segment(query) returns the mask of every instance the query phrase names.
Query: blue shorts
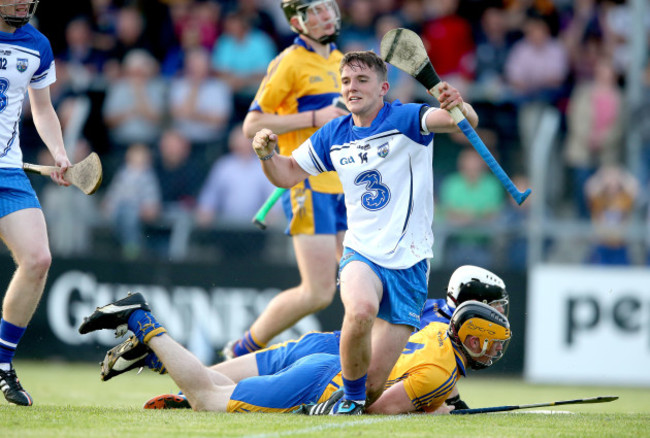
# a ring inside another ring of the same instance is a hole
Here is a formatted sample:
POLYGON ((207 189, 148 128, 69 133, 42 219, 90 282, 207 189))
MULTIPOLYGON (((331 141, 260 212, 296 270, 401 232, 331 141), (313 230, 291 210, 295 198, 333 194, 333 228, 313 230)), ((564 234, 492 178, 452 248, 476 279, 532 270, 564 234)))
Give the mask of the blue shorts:
POLYGON ((428 293, 429 261, 425 259, 406 269, 387 269, 376 264, 355 251, 346 247, 340 262, 339 274, 350 261, 360 261, 368 265, 380 279, 383 287, 383 292, 377 317, 382 319, 392 324, 407 325, 419 330, 420 324, 420 316, 425 304, 428 293))
POLYGON ((302 358, 315 353, 323 353, 335 355, 339 355, 340 332, 337 331, 332 333, 312 332, 306 334, 297 340, 292 340, 271 346, 255 353, 259 375, 269 375, 274 374, 287 367, 302 358))
POLYGON ((0 218, 19 210, 30 208, 42 208, 28 178, 23 170, 18 168, 0 168, 0 218))
POLYGON ((331 194, 312 191, 307 180, 284 192, 282 199, 282 203, 285 214, 288 220, 288 225, 285 233, 292 236, 302 234, 310 235, 321 234, 337 234, 337 232, 347 230, 347 218, 344 198, 343 194, 331 194))
POLYGON ((313 354, 300 359, 290 366, 275 374, 267 376, 259 376, 247 378, 239 382, 230 397, 227 408, 227 412, 270 412, 274 413, 291 412, 301 405, 308 403, 316 403, 326 400, 334 392, 342 386, 340 359, 338 355, 320 354, 313 354))

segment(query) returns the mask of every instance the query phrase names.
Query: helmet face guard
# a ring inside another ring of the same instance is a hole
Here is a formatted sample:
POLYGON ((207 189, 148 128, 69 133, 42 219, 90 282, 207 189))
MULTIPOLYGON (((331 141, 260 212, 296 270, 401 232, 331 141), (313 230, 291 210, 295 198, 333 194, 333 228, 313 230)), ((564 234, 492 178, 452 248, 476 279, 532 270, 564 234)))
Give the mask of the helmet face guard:
POLYGON ((469 366, 473 369, 483 369, 489 367, 504 355, 511 336, 510 326, 506 317, 488 304, 475 301, 467 301, 459 306, 452 316, 449 327, 449 335, 451 340, 463 350, 469 366), (478 338, 479 351, 474 351, 467 346, 465 342, 469 336, 478 338))
POLYGON ((32 0, 22 3, 17 0, 12 1, 14 2, 0 4, 0 18, 8 25, 15 28, 19 28, 28 23, 33 16, 40 0, 32 0))
POLYGON ((321 44, 327 44, 335 41, 340 31, 341 23, 341 17, 338 5, 335 0, 283 0, 282 7, 286 17, 290 24, 293 31, 309 38, 321 44), (324 30, 331 26, 333 27, 333 33, 316 37, 311 34, 308 24, 310 18, 312 19, 311 26, 324 30), (297 17, 299 23, 297 27, 291 23, 292 17, 297 17))

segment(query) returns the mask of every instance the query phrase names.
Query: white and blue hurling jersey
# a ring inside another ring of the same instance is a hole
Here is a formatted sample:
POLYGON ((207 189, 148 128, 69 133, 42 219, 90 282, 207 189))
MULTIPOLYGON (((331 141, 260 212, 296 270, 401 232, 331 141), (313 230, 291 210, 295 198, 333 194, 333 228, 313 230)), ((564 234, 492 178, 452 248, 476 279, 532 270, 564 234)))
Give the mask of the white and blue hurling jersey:
POLYGON ((22 168, 22 152, 20 148, 19 133, 19 125, 25 96, 27 92, 28 86, 37 89, 45 88, 55 82, 56 77, 53 54, 50 44, 46 37, 32 26, 28 24, 11 33, 0 32, 0 167, 22 168))
POLYGON ((344 188, 348 219, 348 229, 345 236, 344 245, 358 252, 378 265, 392 269, 404 269, 432 256, 433 237, 432 228, 434 210, 433 177, 432 161, 433 157, 433 137, 422 124, 422 119, 428 107, 418 104, 402 104, 397 101, 384 105, 370 127, 355 127, 351 115, 337 118, 326 124, 291 154, 297 162, 310 175, 336 170, 344 188))

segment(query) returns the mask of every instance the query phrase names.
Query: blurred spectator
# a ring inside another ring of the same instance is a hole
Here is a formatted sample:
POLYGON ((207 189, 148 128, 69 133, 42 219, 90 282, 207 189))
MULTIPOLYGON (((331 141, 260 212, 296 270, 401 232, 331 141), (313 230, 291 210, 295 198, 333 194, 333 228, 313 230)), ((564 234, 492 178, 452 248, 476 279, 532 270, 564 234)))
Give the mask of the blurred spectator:
POLYGON ((342 23, 341 33, 337 41, 341 51, 344 53, 348 51, 359 50, 372 50, 375 44, 375 26, 376 8, 374 0, 356 0, 349 3, 347 10, 347 15, 342 23))
POLYGON ((492 174, 487 172, 485 164, 477 152, 470 148, 466 148, 459 153, 458 160, 458 170, 445 178, 441 184, 439 208, 442 212, 444 221, 450 225, 464 228, 457 231, 448 241, 445 256, 445 262, 452 267, 464 264, 474 264, 488 267, 493 265, 491 231, 485 227, 494 223, 504 204, 504 198, 503 189, 499 182, 492 174))
POLYGON ((415 32, 420 35, 422 34, 422 29, 427 17, 425 10, 424 2, 421 0, 403 0, 399 9, 395 13, 404 24, 404 27, 414 31, 415 32))
MULTIPOLYGON (((241 124, 237 124, 231 129, 228 141, 230 153, 218 159, 214 164, 201 190, 196 211, 196 222, 199 226, 208 227, 218 222, 223 223, 249 223, 259 208, 267 199, 274 189, 265 176, 251 145, 251 141, 244 135, 241 124)), ((274 215, 270 214, 269 219, 274 215)))
POLYGON ((586 80, 576 85, 570 97, 567 115, 568 130, 565 150, 567 164, 571 172, 573 181, 573 196, 579 215, 585 219, 588 215, 588 211, 584 196, 584 184, 597 168, 604 164, 611 164, 618 161, 622 151, 623 137, 622 114, 623 96, 617 82, 617 78, 609 58, 601 58, 597 64, 594 80, 586 80))
POLYGON ((570 16, 565 18, 567 22, 561 32, 561 38, 566 48, 570 59, 571 69, 575 81, 593 78, 597 61, 601 57, 606 54, 607 50, 605 46, 602 19, 603 14, 596 0, 576 0, 570 11, 570 16))
POLYGON ((74 73, 71 77, 77 82, 83 82, 86 86, 92 81, 94 77, 102 72, 105 56, 102 52, 93 47, 93 35, 91 26, 89 20, 85 17, 78 17, 67 24, 65 31, 66 47, 64 52, 59 54, 57 58, 67 63, 69 69, 73 69, 74 73))
MULTIPOLYGON (((75 187, 62 187, 52 184, 50 180, 40 177, 47 182, 42 189, 39 196, 48 225, 48 233, 51 249, 54 253, 65 256, 84 255, 90 252, 92 243, 91 234, 92 226, 98 221, 97 212, 96 197, 87 195, 75 187)), ((85 139, 80 139, 75 146, 71 161, 76 163, 86 158, 91 151, 91 147, 85 139)), ((44 149, 39 155, 39 164, 48 165, 54 165, 49 152, 44 149)))
POLYGON ((146 229, 151 239, 151 245, 158 256, 173 259, 183 258, 192 223, 192 216, 196 203, 196 198, 205 173, 192 154, 192 145, 180 132, 169 129, 164 131, 159 142, 158 153, 154 162, 155 172, 160 182, 162 202, 162 210, 161 221, 146 229))
MULTIPOLYGON (((287 45, 276 29, 276 25, 272 16, 269 11, 264 6, 260 0, 239 0, 236 2, 238 9, 250 24, 252 28, 258 29, 266 34, 275 42, 277 50, 283 50, 287 45)), ((275 3, 271 7, 274 9, 278 9, 275 3)))
POLYGON ((515 43, 506 61, 505 70, 507 81, 513 92, 513 97, 518 104, 518 129, 521 142, 524 152, 524 164, 529 162, 527 155, 532 143, 541 115, 549 104, 554 105, 562 95, 564 84, 568 77, 568 58, 566 50, 559 40, 551 35, 549 25, 541 15, 530 13, 524 23, 524 38, 515 43))
POLYGON ((633 175, 618 165, 604 165, 586 182, 585 191, 589 204, 591 219, 598 239, 594 244, 588 261, 593 264, 622 265, 630 264, 627 243, 625 239, 625 231, 633 213, 638 192, 638 182, 633 175))
POLYGON ((171 81, 169 101, 172 128, 181 134, 192 143, 194 152, 199 155, 198 159, 212 162, 216 156, 222 153, 222 144, 232 112, 232 97, 231 92, 227 84, 221 80, 210 76, 210 53, 201 46, 188 50, 185 59, 183 75, 171 81))
POLYGON ((121 246, 122 254, 125 258, 132 259, 140 256, 144 248, 144 242, 143 227, 145 223, 152 223, 158 219, 161 208, 161 194, 158 180, 152 166, 152 158, 150 149, 146 144, 135 143, 128 147, 123 165, 112 179, 102 203, 104 213, 108 219, 121 246))
POLYGON ((552 101, 558 97, 562 86, 567 77, 568 71, 568 60, 566 50, 560 41, 552 36, 548 25, 542 16, 530 14, 525 21, 523 29, 524 33, 524 38, 515 43, 506 61, 505 68, 506 78, 516 94, 523 100, 539 100, 552 101))
POLYGON ((201 0, 199 1, 189 0, 187 1, 177 1, 171 2, 170 9, 170 13, 174 31, 178 40, 181 41, 185 38, 185 32, 191 32, 197 34, 199 44, 208 50, 212 49, 217 39, 221 32, 221 25, 222 7, 221 2, 210 0, 201 0))
POLYGON ((424 23, 422 37, 430 59, 441 79, 450 82, 460 91, 461 95, 465 95, 468 87, 468 82, 472 77, 472 58, 474 50, 474 42, 470 23, 464 18, 457 14, 459 0, 437 0, 428 3, 434 8, 435 17, 424 23))
POLYGON ((188 52, 202 47, 200 40, 200 33, 199 29, 193 28, 187 28, 182 34, 178 43, 169 48, 161 64, 161 75, 166 78, 171 78, 182 74, 185 58, 188 52))
POLYGON ((104 120, 108 128, 112 143, 119 149, 133 143, 144 143, 151 146, 155 143, 159 135, 165 107, 165 86, 158 74, 158 65, 155 59, 144 50, 133 50, 125 57, 123 65, 124 73, 122 78, 115 83, 109 84, 103 108, 104 120))
POLYGON ((159 144, 154 167, 160 184, 163 206, 166 213, 179 209, 189 211, 194 209, 198 190, 202 182, 203 176, 197 171, 197 167, 192 155, 192 145, 183 134, 171 129, 163 131, 159 144))
POLYGON ((110 57, 121 62, 129 52, 135 49, 142 49, 151 53, 151 45, 149 41, 149 36, 145 33, 144 20, 139 10, 133 6, 126 6, 119 9, 117 14, 116 29, 116 43, 110 53, 110 57))
POLYGON ((226 15, 224 23, 224 32, 217 41, 212 52, 212 66, 219 76, 228 83, 233 91, 234 99, 235 116, 236 120, 243 120, 244 117, 261 81, 266 73, 266 68, 277 53, 272 39, 263 32, 252 28, 244 16, 239 12, 235 11, 226 15))
POLYGON ((93 46, 98 50, 104 53, 108 53, 116 45, 116 33, 118 9, 114 4, 112 0, 91 0, 91 25, 93 32, 93 46))
POLYGON ((508 56, 517 37, 508 28, 506 12, 502 9, 494 7, 488 7, 482 15, 480 30, 476 38, 475 65, 475 80, 472 86, 471 95, 473 100, 486 101, 498 103, 508 99, 508 94, 506 90, 505 67, 508 56))

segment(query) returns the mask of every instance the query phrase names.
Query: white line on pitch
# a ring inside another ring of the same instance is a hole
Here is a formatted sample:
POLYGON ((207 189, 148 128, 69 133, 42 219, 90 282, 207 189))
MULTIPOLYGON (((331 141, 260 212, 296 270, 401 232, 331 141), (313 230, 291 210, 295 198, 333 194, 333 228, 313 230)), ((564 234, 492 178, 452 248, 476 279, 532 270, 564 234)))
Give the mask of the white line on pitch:
POLYGON ((402 415, 399 416, 395 415, 393 416, 385 416, 381 418, 369 418, 357 421, 324 424, 303 429, 291 430, 276 433, 264 434, 247 435, 242 438, 267 438, 285 436, 289 436, 313 432, 323 431, 331 429, 336 429, 347 428, 351 426, 355 426, 378 423, 388 421, 403 420, 409 417, 402 415))

